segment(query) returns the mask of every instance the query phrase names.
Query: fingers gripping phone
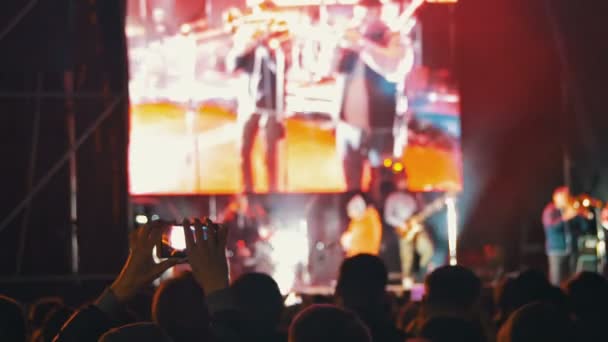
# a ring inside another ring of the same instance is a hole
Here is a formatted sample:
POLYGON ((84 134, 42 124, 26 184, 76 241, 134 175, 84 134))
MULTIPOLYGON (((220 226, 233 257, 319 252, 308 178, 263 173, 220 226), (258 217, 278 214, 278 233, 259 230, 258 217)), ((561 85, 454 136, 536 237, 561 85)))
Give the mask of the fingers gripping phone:
MULTIPOLYGON (((157 257, 162 259, 173 258, 186 258, 186 241, 184 233, 183 225, 179 224, 167 224, 162 227, 163 231, 161 235, 160 241, 157 242, 157 257)), ((192 224, 190 227, 192 233, 194 233, 195 228, 192 224)), ((203 225, 203 230, 207 230, 207 227, 203 225)), ((206 231, 204 236, 206 239, 206 231)))

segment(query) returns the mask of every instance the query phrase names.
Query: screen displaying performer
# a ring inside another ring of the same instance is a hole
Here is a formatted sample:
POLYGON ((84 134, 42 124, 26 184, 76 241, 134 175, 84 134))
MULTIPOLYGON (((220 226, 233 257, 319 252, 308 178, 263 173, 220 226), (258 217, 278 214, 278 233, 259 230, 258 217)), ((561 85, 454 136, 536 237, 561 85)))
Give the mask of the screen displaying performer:
POLYGON ((592 226, 588 220, 592 218, 592 214, 587 208, 577 205, 576 199, 572 196, 568 187, 563 186, 556 189, 553 194, 552 200, 545 208, 543 212, 542 219, 545 232, 546 244, 546 251, 548 260, 549 276, 551 283, 558 287, 559 285, 577 271, 575 269, 578 255, 578 238, 582 235, 589 232, 592 226))
POLYGON ((381 168, 407 169, 410 191, 448 191, 461 189, 461 163, 459 103, 457 84, 450 61, 436 62, 444 56, 452 56, 452 44, 448 44, 452 17, 446 14, 445 20, 425 19, 438 17, 425 12, 452 13, 444 9, 452 4, 433 4, 422 1, 351 0, 340 4, 310 0, 300 5, 281 1, 240 1, 240 8, 189 12, 182 6, 193 5, 192 1, 146 0, 143 8, 138 0, 129 0, 126 29, 129 50, 130 136, 129 159, 129 182, 131 195, 270 193, 335 193, 351 191, 369 191, 378 185, 381 168), (424 30, 424 25, 433 25, 433 30, 424 30), (187 16, 173 13, 192 13, 187 16))
POLYGON ((284 88, 284 70, 286 62, 286 54, 283 50, 284 44, 271 47, 271 42, 277 42, 287 31, 284 25, 277 28, 253 32, 241 31, 235 37, 232 50, 228 54, 226 64, 231 72, 241 72, 245 75, 242 89, 238 89, 237 114, 237 123, 241 131, 240 146, 241 169, 243 189, 246 193, 254 191, 253 148, 259 132, 263 130, 264 146, 264 160, 269 191, 274 192, 278 191, 278 152, 277 148, 280 140, 284 135, 284 128, 281 121, 283 114, 282 95, 278 91, 284 88))
POLYGON ((382 19, 382 3, 378 0, 365 0, 359 4, 361 19, 355 20, 345 33, 344 47, 338 69, 343 86, 343 103, 341 113, 341 124, 337 127, 336 138, 337 149, 343 162, 344 176, 347 188, 352 189, 367 188, 362 182, 363 178, 364 161, 368 161, 372 171, 372 183, 377 179, 377 170, 382 167, 384 158, 393 158, 394 144, 393 130, 397 114, 397 81, 400 77, 396 74, 404 69, 403 65, 413 58, 409 54, 413 53, 412 49, 406 47, 400 32, 392 30, 382 19))

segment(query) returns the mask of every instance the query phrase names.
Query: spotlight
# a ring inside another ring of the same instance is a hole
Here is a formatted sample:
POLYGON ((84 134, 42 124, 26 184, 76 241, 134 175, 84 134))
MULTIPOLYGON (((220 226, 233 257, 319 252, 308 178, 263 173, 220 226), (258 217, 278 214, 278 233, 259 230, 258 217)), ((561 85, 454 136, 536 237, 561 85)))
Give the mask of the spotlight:
POLYGON ((392 159, 388 158, 387 158, 385 159, 384 160, 383 164, 386 168, 390 168, 391 167, 393 163, 392 159))
POLYGON ((393 171, 397 173, 402 172, 404 169, 403 163, 397 162, 393 164, 393 171))
POLYGON ((135 222, 138 224, 143 225, 148 223, 148 217, 145 215, 136 215, 135 218, 135 222))
POLYGON ((261 227, 258 231, 258 233, 261 239, 263 240, 267 240, 272 234, 271 230, 269 228, 265 227, 261 227))
POLYGON ((279 48, 280 47, 280 43, 278 39, 271 39, 268 44, 269 47, 273 50, 275 50, 279 48))
POLYGON ((449 265, 457 265, 457 253, 458 223, 457 214, 456 201, 455 197, 449 197, 446 199, 447 215, 448 238, 449 258, 449 265))
POLYGON ((322 242, 317 242, 315 246, 318 251, 321 251, 325 249, 325 244, 322 242))
POLYGON ((183 35, 186 35, 192 32, 192 27, 191 25, 186 23, 181 26, 180 30, 183 35))

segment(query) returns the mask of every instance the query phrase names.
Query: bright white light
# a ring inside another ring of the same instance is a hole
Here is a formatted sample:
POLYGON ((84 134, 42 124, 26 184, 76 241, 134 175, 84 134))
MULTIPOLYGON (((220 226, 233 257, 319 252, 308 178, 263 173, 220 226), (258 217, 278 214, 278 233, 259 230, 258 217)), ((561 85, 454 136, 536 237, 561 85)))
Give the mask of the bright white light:
POLYGON ((154 8, 153 11, 152 16, 154 21, 156 22, 160 22, 164 20, 165 18, 165 11, 161 8, 154 8))
POLYGON ((268 228, 268 227, 262 226, 264 227, 259 228, 258 233, 261 239, 265 240, 269 238, 271 235, 271 229, 268 228))
POLYGON ((269 240, 272 246, 272 259, 275 264, 274 271, 272 276, 276 281, 282 294, 286 295, 292 290, 295 284, 298 267, 306 266, 309 253, 307 239, 307 231, 306 220, 290 225, 285 225, 283 228, 276 231, 269 240))
POLYGON ((182 34, 189 34, 192 30, 192 26, 189 24, 183 24, 180 29, 180 30, 182 34))
POLYGON ((135 219, 136 223, 141 225, 149 223, 148 222, 148 217, 145 215, 136 215, 135 219))
POLYGON ((599 256, 604 256, 606 252, 606 246, 605 241, 598 241, 596 248, 598 257, 599 256))
POLYGON ((196 112, 192 110, 188 110, 186 113, 186 123, 188 127, 190 127, 194 124, 196 117, 196 112))
POLYGON ((449 261, 450 265, 457 265, 457 237, 458 233, 457 220, 456 203, 454 197, 449 197, 446 199, 447 217, 448 235, 449 261))
POLYGON ((414 286, 414 282, 412 278, 410 277, 406 277, 402 279, 402 286, 404 290, 410 290, 414 286))
POLYGON ((428 97, 429 101, 434 102, 436 102, 438 99, 439 98, 437 93, 433 92, 432 92, 428 94, 428 97))
POLYGON ((315 246, 318 251, 320 251, 324 250, 325 246, 326 245, 322 242, 317 242, 315 246))
POLYGON ((183 229, 179 226, 172 226, 172 230, 171 230, 169 239, 170 245, 173 248, 179 250, 184 250, 186 247, 185 237, 183 233, 183 229))
POLYGON ((302 303, 302 298, 295 293, 294 292, 290 292, 287 296, 284 302, 285 306, 288 306, 286 307, 297 305, 302 303))
POLYGON ((355 6, 353 9, 353 21, 358 22, 356 21, 360 21, 363 19, 367 12, 366 8, 362 6, 355 6))
POLYGON ((277 39, 271 39, 268 44, 271 49, 274 50, 278 49, 280 46, 280 41, 277 39))
POLYGON ((155 214, 154 213, 151 217, 151 220, 154 221, 158 220, 160 219, 159 215, 155 214))

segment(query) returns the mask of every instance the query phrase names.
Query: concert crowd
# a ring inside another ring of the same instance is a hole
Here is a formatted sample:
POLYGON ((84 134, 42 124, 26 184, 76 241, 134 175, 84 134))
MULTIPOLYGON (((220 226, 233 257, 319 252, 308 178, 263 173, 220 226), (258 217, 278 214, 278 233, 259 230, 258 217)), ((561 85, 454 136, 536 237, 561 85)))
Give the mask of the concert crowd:
MULTIPOLYGON (((450 191, 428 203, 409 191, 402 161, 407 144, 421 146, 420 140, 437 140, 442 153, 457 150, 458 135, 432 129, 415 120, 412 109, 450 96, 448 81, 441 81, 447 90, 404 91, 406 77, 415 69, 414 12, 423 1, 411 1, 394 22, 385 22, 382 0, 361 0, 361 16, 344 27, 336 50, 337 70, 329 75, 314 75, 318 86, 329 80, 340 90, 337 102, 340 108, 332 119, 333 149, 341 166, 346 190, 361 190, 368 169, 369 186, 381 200, 371 201, 362 193, 353 193, 343 208, 348 217, 348 227, 338 242, 346 254, 335 277, 337 281, 332 295, 281 294, 278 278, 259 271, 264 260, 253 263, 246 241, 257 242, 262 222, 248 223, 240 215, 224 216, 222 225, 207 218, 182 221, 185 244, 184 252, 155 260, 154 253, 168 223, 154 220, 132 231, 129 237, 129 255, 117 277, 99 296, 77 305, 61 297, 44 297, 24 303, 0 293, 0 342, 174 341, 255 342, 429 342, 466 341, 475 342, 604 341, 603 319, 608 313, 608 279, 596 272, 579 271, 580 256, 592 253, 603 264, 606 256, 604 229, 589 222, 598 216, 589 208, 601 208, 593 198, 572 196, 567 188, 558 188, 543 214, 549 274, 530 268, 486 284, 472 270, 460 265, 446 265, 447 253, 422 223, 454 198, 450 191), (383 231, 392 231, 404 292, 387 292, 390 268, 382 257, 383 231), (387 165, 398 165, 400 181, 388 182, 382 177, 387 165), (423 294, 412 287, 415 281, 423 281, 423 294), (173 278, 157 280, 174 267, 173 278), (428 272, 419 280, 414 271, 428 272)), ((274 20, 260 31, 257 10, 276 11, 265 1, 250 15, 239 19, 242 28, 255 23, 253 32, 241 28, 242 42, 236 34, 225 62, 227 71, 244 80, 236 98, 240 173, 244 193, 256 193, 254 146, 258 137, 264 138, 264 170, 270 193, 282 192, 279 143, 286 135, 284 90, 291 49, 284 22, 274 20)), ((235 212, 249 206, 242 197, 235 212)), ((255 210, 253 217, 264 217, 263 210, 255 210)), ((319 231, 328 225, 318 224, 319 231)))
POLYGON ((43 298, 31 303, 20 303, 6 296, 0 297, 0 340, 5 341, 276 341, 302 342, 351 341, 598 341, 604 336, 602 320, 608 307, 608 281, 599 274, 586 272, 576 274, 559 287, 551 285, 544 273, 532 269, 508 276, 492 286, 485 286, 471 270, 461 266, 441 266, 427 275, 424 281, 425 295, 417 300, 406 292, 403 297, 387 293, 387 269, 379 257, 368 254, 359 254, 346 258, 340 268, 334 295, 303 297, 301 304, 286 306, 276 282, 270 276, 260 273, 247 273, 230 280, 225 248, 230 233, 226 227, 207 220, 183 221, 186 233, 186 258, 169 258, 156 264, 151 253, 161 234, 161 222, 156 221, 135 230, 130 236, 130 253, 120 274, 102 294, 77 308, 68 306, 61 298, 43 298), (150 310, 136 310, 130 305, 133 298, 145 292, 159 275, 179 263, 190 265, 189 270, 161 283, 148 300, 150 310))

